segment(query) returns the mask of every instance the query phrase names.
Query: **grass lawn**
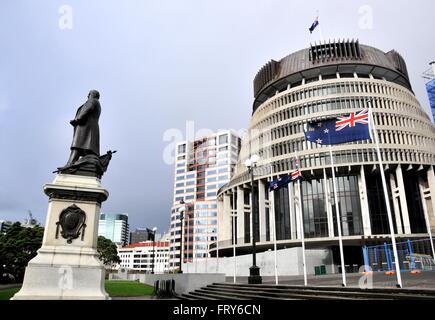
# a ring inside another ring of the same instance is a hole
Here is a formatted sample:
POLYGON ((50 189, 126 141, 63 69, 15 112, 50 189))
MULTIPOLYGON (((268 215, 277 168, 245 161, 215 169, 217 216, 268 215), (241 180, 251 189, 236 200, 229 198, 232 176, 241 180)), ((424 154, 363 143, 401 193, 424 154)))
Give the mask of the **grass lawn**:
POLYGON ((133 281, 127 281, 115 280, 117 281, 109 280, 105 280, 105 286, 106 292, 112 297, 129 297, 148 296, 152 295, 154 288, 151 286, 141 283, 133 281))
POLYGON ((20 287, 16 287, 18 288, 12 288, 4 289, 0 290, 0 300, 8 300, 13 297, 14 294, 20 290, 20 287))
MULTIPOLYGON (((153 292, 153 287, 145 284, 133 281, 113 281, 105 280, 105 286, 106 292, 112 297, 132 297, 147 296, 151 296, 153 292)), ((20 290, 18 286, 17 288, 12 288, 4 289, 0 290, 0 300, 9 300, 14 294, 20 290)))

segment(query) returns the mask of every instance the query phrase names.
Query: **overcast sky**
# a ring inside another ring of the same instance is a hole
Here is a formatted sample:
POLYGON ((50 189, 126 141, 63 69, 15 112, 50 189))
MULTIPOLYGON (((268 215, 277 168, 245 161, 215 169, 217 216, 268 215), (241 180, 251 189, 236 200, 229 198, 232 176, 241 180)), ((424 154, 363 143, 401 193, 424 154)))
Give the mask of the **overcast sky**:
POLYGON ((25 1, 11 0, 0 2, 0 219, 23 220, 30 209, 39 221, 44 224, 48 200, 42 190, 43 184, 53 181, 52 171, 66 163, 73 132, 69 122, 92 88, 101 92, 102 115, 100 119, 101 151, 118 150, 102 180, 103 185, 111 194, 103 205, 102 212, 128 212, 131 228, 157 226, 161 231, 168 230, 173 187, 173 166, 163 160, 164 151, 170 142, 162 140, 166 130, 177 129, 184 134, 187 121, 194 121, 196 129, 245 128, 249 122, 253 98, 252 81, 259 68, 271 59, 279 59, 320 39, 359 38, 360 42, 388 51, 394 48, 403 55, 407 63, 414 90, 424 108, 428 108, 422 73, 435 58, 434 20, 435 2, 425 0, 403 1, 286 1, 220 0, 88 1, 25 1), (308 30, 316 15, 319 9, 321 27, 311 35, 308 30))

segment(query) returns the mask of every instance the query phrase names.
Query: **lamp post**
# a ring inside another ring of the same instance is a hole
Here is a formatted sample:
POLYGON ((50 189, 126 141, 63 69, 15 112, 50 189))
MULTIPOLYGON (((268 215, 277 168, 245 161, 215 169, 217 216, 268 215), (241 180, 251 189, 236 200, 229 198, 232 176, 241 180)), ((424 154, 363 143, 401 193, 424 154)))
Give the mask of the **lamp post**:
POLYGON ((181 231, 180 238, 180 260, 179 262, 180 266, 179 273, 182 273, 182 261, 183 255, 182 257, 183 251, 183 228, 184 212, 186 209, 185 203, 183 199, 182 201, 181 199, 180 204, 183 206, 179 208, 180 214, 181 231))
POLYGON ((251 184, 251 215, 252 251, 252 255, 253 263, 249 270, 250 270, 249 274, 248 283, 251 284, 262 284, 262 278, 260 275, 260 268, 256 264, 256 244, 257 218, 257 214, 256 216, 257 211, 255 207, 254 169, 256 165, 259 160, 259 155, 253 155, 244 162, 250 174, 251 184))
POLYGON ((157 229, 157 227, 155 227, 152 229, 152 233, 153 249, 153 254, 152 265, 152 269, 151 274, 154 274, 155 272, 155 242, 155 236, 157 229))

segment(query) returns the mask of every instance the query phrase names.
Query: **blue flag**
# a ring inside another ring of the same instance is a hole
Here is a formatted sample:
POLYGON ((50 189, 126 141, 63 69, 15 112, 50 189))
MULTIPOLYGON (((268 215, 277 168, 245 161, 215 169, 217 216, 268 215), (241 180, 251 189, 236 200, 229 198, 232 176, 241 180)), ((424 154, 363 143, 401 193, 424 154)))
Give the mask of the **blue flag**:
POLYGON ((305 130, 305 138, 309 141, 322 145, 334 145, 357 141, 367 140, 371 139, 369 124, 369 114, 367 109, 360 112, 356 112, 346 116, 342 116, 334 119, 309 123, 305 130))
POLYGON ((319 19, 317 16, 316 19, 313 23, 309 29, 310 33, 312 33, 319 24, 319 19))

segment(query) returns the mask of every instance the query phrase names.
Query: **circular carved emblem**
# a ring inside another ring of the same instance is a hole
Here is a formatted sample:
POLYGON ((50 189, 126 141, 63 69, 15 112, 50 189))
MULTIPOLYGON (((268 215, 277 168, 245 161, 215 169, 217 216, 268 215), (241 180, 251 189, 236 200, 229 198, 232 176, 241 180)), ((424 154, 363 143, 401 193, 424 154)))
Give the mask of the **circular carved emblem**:
POLYGON ((59 228, 61 226, 61 234, 64 239, 67 239, 67 243, 72 243, 72 240, 77 239, 81 234, 81 239, 83 242, 86 225, 85 223, 86 219, 86 213, 75 204, 65 209, 60 213, 59 220, 56 224, 57 225, 56 234, 56 239, 58 238, 59 228))

